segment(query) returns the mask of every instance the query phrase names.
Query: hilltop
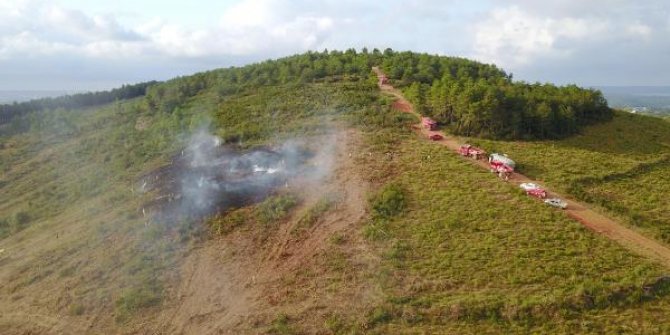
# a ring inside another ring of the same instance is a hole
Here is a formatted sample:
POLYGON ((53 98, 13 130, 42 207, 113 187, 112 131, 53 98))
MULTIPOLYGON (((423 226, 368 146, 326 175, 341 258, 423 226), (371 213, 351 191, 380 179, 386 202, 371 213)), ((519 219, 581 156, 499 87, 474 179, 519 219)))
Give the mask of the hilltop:
POLYGON ((415 117, 402 111, 394 96, 380 92, 372 66, 379 66, 419 113, 434 117, 450 137, 514 157, 520 171, 669 247, 667 205, 663 195, 669 177, 670 123, 659 119, 613 111, 597 90, 518 82, 498 67, 458 58, 406 52, 353 50, 313 52, 236 68, 212 70, 159 83, 152 82, 98 95, 92 104, 77 96, 24 105, 21 110, 3 107, 0 127, 0 329, 2 333, 270 333, 274 334, 331 333, 561 333, 664 332, 670 327, 665 318, 670 307, 668 268, 584 227, 560 211, 529 198, 517 188, 415 133, 415 117))

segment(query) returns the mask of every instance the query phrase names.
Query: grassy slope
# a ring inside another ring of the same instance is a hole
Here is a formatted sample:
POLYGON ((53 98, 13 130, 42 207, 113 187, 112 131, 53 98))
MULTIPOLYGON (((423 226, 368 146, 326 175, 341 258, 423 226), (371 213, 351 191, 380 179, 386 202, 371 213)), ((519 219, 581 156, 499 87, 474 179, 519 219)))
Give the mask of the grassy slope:
MULTIPOLYGON (((299 86, 268 87, 222 98, 207 90, 180 107, 180 113, 152 114, 137 100, 79 113, 72 121, 79 131, 56 136, 54 131, 37 131, 4 139, 0 154, 3 173, 0 183, 0 218, 11 218, 22 210, 30 216, 26 228, 0 240, 2 272, 2 305, 42 315, 68 315, 64 321, 72 325, 93 316, 108 315, 112 311, 125 318, 151 311, 142 308, 160 304, 176 255, 188 247, 180 236, 153 227, 145 228, 137 210, 142 200, 129 191, 135 176, 162 163, 181 145, 180 138, 207 118, 216 132, 228 140, 251 146, 295 133, 319 132, 323 119, 348 111, 346 119, 367 133, 369 155, 359 161, 374 184, 396 182, 405 189, 409 205, 403 214, 367 229, 379 231, 370 242, 381 256, 382 270, 378 279, 386 295, 386 302, 370 312, 365 322, 346 324, 358 317, 343 314, 336 325, 322 325, 340 332, 455 332, 460 333, 550 331, 574 333, 635 328, 642 319, 647 327, 664 327, 663 316, 669 305, 663 289, 647 296, 641 286, 654 280, 665 271, 582 228, 559 213, 521 195, 515 187, 504 183, 439 146, 417 140, 406 126, 406 117, 391 111, 362 107, 375 104, 373 97, 358 85, 330 84, 299 86), (139 117, 148 120, 149 127, 141 132, 135 127, 139 117)), ((523 169, 553 184, 567 176, 577 181, 586 169, 599 178, 609 174, 612 169, 630 169, 640 162, 654 161, 666 147, 641 145, 654 134, 660 137, 664 126, 641 118, 642 125, 618 116, 615 122, 589 129, 585 135, 560 142, 525 143, 481 142, 513 154, 516 147, 532 148, 538 159, 520 160, 523 169), (557 151, 577 157, 563 171, 547 169, 563 159, 555 158, 557 151), (637 142, 625 137, 635 126, 646 130, 637 142), (620 127, 622 136, 609 136, 605 130, 620 127), (608 161, 606 157, 617 157, 608 167, 592 163, 608 161), (641 147, 643 152, 631 154, 630 148, 641 147), (612 142, 605 147, 598 143, 603 138, 612 142)), ((95 320, 99 326, 111 320, 110 316, 95 320)), ((287 328, 300 330, 299 324, 287 328)))
POLYGON ((667 243, 670 242, 670 205, 665 194, 670 185, 670 124, 657 118, 623 113, 617 113, 613 121, 587 128, 581 135, 560 141, 514 142, 471 140, 489 150, 505 152, 518 162, 520 171, 536 179, 543 180, 551 187, 598 206, 604 210, 630 224, 638 227, 650 235, 667 243))
MULTIPOLYGON (((619 306, 635 309, 642 300, 643 286, 663 273, 663 269, 624 250, 612 242, 590 232, 562 214, 524 196, 512 185, 506 184, 437 145, 411 139, 404 141, 397 149, 398 159, 393 165, 397 175, 392 179, 405 187, 411 204, 406 212, 385 227, 386 239, 378 243, 383 251, 386 270, 381 280, 387 294, 387 303, 371 314, 371 323, 378 323, 378 333, 435 331, 466 332, 523 332, 542 329, 576 333, 590 331, 582 322, 587 316, 619 306)), ((614 319, 594 318, 592 326, 596 329, 630 326, 624 322, 618 326, 614 319)))
POLYGON ((41 315, 65 315, 65 322, 75 325, 96 314, 97 327, 113 326, 115 319, 122 324, 134 315, 142 315, 144 307, 159 306, 171 282, 180 254, 188 249, 199 226, 186 223, 180 227, 145 226, 141 213, 143 197, 131 191, 137 176, 163 164, 180 148, 191 131, 209 122, 214 131, 231 140, 247 146, 270 142, 294 133, 311 132, 325 119, 370 104, 370 91, 356 84, 314 84, 299 87, 293 86, 269 87, 220 98, 213 92, 205 91, 188 101, 172 114, 163 114, 149 110, 142 99, 127 101, 91 109, 68 111, 65 115, 67 127, 54 124, 25 133, 2 138, 0 149, 0 220, 4 222, 0 243, 2 305, 20 311, 41 315), (19 225, 16 221, 17 213, 25 217, 19 225))

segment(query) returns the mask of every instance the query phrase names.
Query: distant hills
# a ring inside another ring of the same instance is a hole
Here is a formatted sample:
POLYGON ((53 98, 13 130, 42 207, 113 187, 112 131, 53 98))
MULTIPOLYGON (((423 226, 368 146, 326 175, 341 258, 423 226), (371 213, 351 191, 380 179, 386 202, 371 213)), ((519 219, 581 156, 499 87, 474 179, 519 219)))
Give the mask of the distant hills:
POLYGON ((670 86, 602 86, 597 87, 603 94, 608 101, 609 105, 616 108, 630 109, 634 108, 638 111, 651 114, 664 113, 670 114, 670 86))
POLYGON ((0 104, 10 104, 14 102, 23 102, 35 99, 38 99, 50 97, 56 97, 66 95, 76 94, 77 93, 82 93, 77 91, 59 90, 0 90, 0 104))

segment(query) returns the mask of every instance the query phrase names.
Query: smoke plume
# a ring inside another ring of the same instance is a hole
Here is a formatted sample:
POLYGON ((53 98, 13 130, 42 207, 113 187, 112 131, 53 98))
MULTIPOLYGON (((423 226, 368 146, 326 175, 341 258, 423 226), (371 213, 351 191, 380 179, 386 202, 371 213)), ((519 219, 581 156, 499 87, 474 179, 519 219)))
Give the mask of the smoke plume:
POLYGON ((293 178, 321 179, 329 174, 333 162, 334 140, 329 137, 315 150, 314 144, 302 139, 292 139, 275 146, 244 150, 234 145, 225 144, 220 138, 209 133, 205 129, 201 129, 191 136, 184 150, 174 157, 170 165, 144 176, 140 182, 142 190, 156 196, 148 205, 161 221, 170 222, 197 219, 232 208, 246 205, 260 201, 271 194, 276 189, 287 184, 293 178))

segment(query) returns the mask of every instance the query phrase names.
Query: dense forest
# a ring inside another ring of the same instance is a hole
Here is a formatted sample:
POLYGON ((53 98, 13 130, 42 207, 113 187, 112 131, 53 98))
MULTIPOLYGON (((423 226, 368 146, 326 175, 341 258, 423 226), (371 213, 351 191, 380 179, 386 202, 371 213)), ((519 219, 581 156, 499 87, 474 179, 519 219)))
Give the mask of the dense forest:
POLYGON ((493 65, 482 64, 464 59, 401 52, 384 59, 383 66, 392 79, 396 80, 408 98, 422 114, 430 115, 457 134, 493 138, 518 139, 541 139, 562 137, 576 133, 582 126, 611 119, 613 114, 601 92, 572 85, 561 87, 549 84, 514 82, 511 74, 507 74, 493 65))
MULTIPOLYGON (((245 66, 220 69, 177 78, 157 85, 141 84, 118 89, 124 91, 133 88, 130 97, 142 94, 146 88, 146 102, 149 109, 165 113, 171 113, 190 98, 205 90, 215 92, 221 100, 228 95, 265 85, 292 84, 299 85, 313 82, 335 80, 367 80, 372 85, 375 81, 370 69, 374 66, 381 66, 396 86, 400 87, 420 112, 431 116, 454 133, 462 135, 509 139, 539 139, 564 137, 578 132, 582 126, 611 119, 612 113, 601 92, 572 85, 561 87, 550 84, 514 82, 511 75, 493 65, 484 64, 466 59, 408 52, 396 52, 390 49, 369 51, 365 48, 360 50, 309 52, 276 60, 270 60, 245 66)), ((52 99, 43 99, 0 109, 1 120, 8 120, 8 110, 15 114, 33 110, 85 105, 90 101, 101 103, 124 97, 117 93, 98 98, 99 93, 52 99)))

